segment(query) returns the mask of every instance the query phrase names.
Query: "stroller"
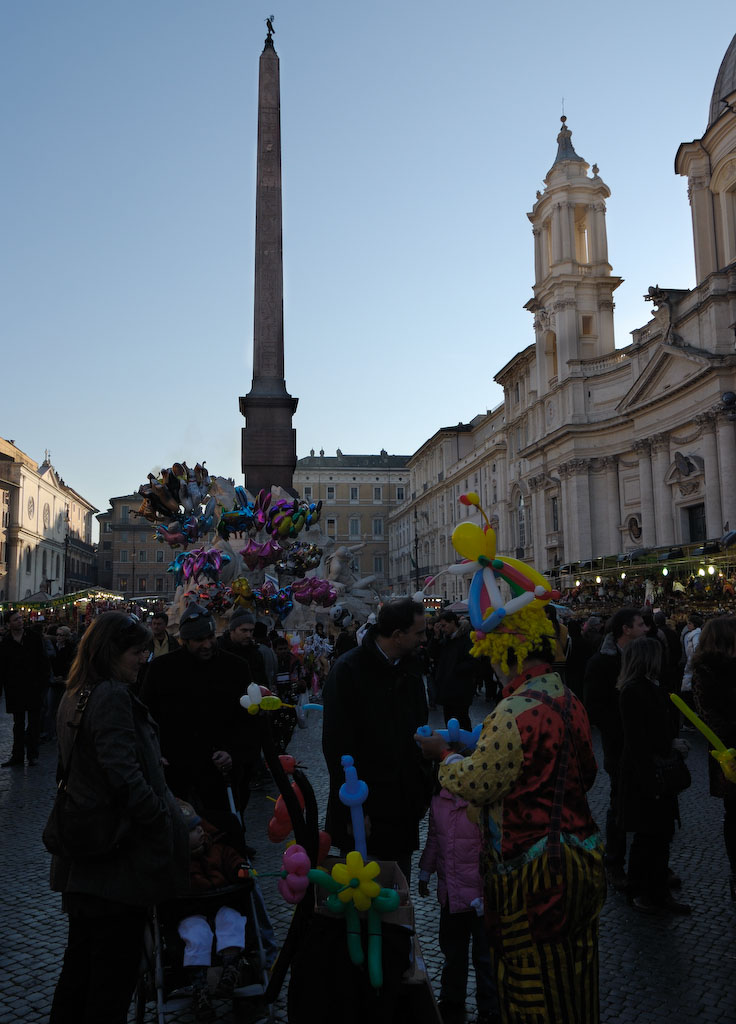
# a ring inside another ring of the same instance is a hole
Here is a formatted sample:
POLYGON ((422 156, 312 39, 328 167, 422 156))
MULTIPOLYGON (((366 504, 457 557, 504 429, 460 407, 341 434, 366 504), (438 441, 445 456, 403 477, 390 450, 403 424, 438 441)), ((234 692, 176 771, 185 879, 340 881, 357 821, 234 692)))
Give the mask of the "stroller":
MULTIPOLYGON (((155 1002, 157 1024, 166 1024, 167 1014, 187 1009, 192 1001, 191 979, 182 962, 184 944, 178 933, 178 924, 186 917, 198 914, 211 919, 221 907, 231 907, 246 917, 245 967, 232 994, 233 1005, 240 1010, 247 1005, 247 1020, 271 1020, 271 1008, 264 999, 268 984, 268 969, 272 958, 270 923, 262 896, 253 877, 249 876, 241 882, 200 893, 195 893, 154 907, 148 920, 144 939, 141 969, 135 997, 135 1024, 144 1024, 149 1003, 155 1002)), ((244 869, 248 870, 250 863, 246 853, 242 820, 236 811, 232 790, 227 788, 230 811, 208 812, 204 817, 224 835, 226 843, 242 854, 244 869)), ((210 978, 220 968, 212 967, 209 972, 210 978)))

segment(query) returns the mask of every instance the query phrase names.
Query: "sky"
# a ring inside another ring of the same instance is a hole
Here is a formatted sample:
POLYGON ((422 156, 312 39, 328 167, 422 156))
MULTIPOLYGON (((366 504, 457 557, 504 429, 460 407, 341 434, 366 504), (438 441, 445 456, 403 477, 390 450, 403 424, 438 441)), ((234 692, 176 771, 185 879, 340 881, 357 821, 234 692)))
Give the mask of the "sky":
POLYGON ((3 155, 0 196, 0 323, 5 369, 0 397, 0 433, 40 463, 46 449, 65 482, 103 511, 110 496, 132 492, 158 467, 206 460, 209 471, 241 480, 239 399, 251 384, 258 63, 271 13, 281 69, 285 357, 287 389, 300 400, 295 419, 298 452, 411 454, 440 427, 471 419, 503 400, 493 374, 533 340, 532 317, 523 307, 533 293, 533 253, 529 212, 555 158, 562 105, 577 153, 599 169, 612 194, 607 203, 609 261, 624 282, 615 294, 617 347, 652 315, 642 297, 650 284, 687 289, 695 284, 688 183, 673 172, 677 147, 704 134, 715 76, 736 28, 733 0, 711 0, 700 24, 686 0, 581 7, 578 3, 405 0, 350 4, 327 0, 127 0, 0 0, 0 119, 3 155))

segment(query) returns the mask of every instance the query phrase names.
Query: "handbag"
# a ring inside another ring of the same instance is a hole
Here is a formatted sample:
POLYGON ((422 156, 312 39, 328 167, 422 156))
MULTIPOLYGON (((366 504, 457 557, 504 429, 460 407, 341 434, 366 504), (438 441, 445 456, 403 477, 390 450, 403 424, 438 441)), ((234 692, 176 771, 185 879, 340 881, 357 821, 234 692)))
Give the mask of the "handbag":
POLYGON ((81 802, 67 789, 74 745, 79 735, 81 721, 91 693, 91 688, 85 688, 80 693, 76 709, 70 724, 74 730, 66 768, 59 779, 54 803, 42 835, 44 845, 51 854, 67 859, 101 859, 115 852, 130 830, 132 822, 113 801, 101 805, 98 801, 91 804, 81 802))
POLYGON ((683 756, 678 750, 673 750, 666 756, 652 755, 654 764, 654 793, 655 799, 666 799, 675 797, 691 785, 691 775, 683 756))

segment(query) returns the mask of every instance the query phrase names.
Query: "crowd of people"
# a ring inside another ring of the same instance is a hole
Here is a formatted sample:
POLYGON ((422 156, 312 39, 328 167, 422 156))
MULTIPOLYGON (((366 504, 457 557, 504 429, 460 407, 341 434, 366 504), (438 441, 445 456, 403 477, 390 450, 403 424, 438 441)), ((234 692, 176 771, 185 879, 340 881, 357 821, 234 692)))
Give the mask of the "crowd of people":
MULTIPOLYGON (((54 855, 51 880, 70 922, 68 943, 49 1021, 125 1021, 138 969, 138 950, 148 907, 223 881, 236 883, 241 858, 255 851, 230 848, 206 816, 228 810, 227 786, 241 812, 262 768, 257 724, 239 702, 251 682, 266 687, 292 705, 274 731, 284 751, 298 719, 299 698, 323 702, 323 751, 331 783, 325 825, 342 856, 354 848, 351 814, 339 798, 343 753, 350 752, 369 791, 364 810, 368 856, 395 862, 410 883, 421 823, 429 811, 428 839, 419 859, 418 894, 424 899, 436 875, 443 966, 439 1007, 445 1024, 464 1020, 469 954, 475 971, 478 1024, 552 1021, 593 1024, 598 1020, 597 929, 607 882, 643 914, 689 914, 692 908, 675 898, 680 881, 669 868, 669 846, 680 815, 671 771, 688 753, 684 723, 667 694, 680 693, 730 748, 736 744, 736 616, 688 614, 682 623, 648 607, 620 607, 608 620, 536 603, 511 615, 504 627, 481 635, 451 609, 428 617, 422 604, 405 599, 385 603, 371 621, 328 632, 321 623, 299 644, 238 608, 220 638, 208 609, 190 604, 173 634, 164 613, 155 613, 148 626, 131 615, 106 611, 77 638, 63 625, 41 633, 16 612, 7 615, 0 644, 0 680, 13 721, 13 745, 2 768, 37 764, 40 741, 59 735, 59 773, 81 804, 118 811, 126 836, 103 858, 54 855), (593 820, 586 796, 596 776, 590 725, 599 728, 611 796, 603 829, 593 820), (427 728, 430 707, 441 707, 445 724, 456 718, 464 738, 457 742, 427 728), (469 744, 472 704, 481 691, 490 705, 476 744, 469 744)), ((235 906, 202 922, 183 915, 179 928, 192 974, 197 1020, 215 1016, 205 981, 213 944, 224 971, 215 995, 228 995, 244 968, 243 913, 235 906)), ((736 788, 710 759, 711 794, 723 803, 730 895, 736 900, 736 788)))

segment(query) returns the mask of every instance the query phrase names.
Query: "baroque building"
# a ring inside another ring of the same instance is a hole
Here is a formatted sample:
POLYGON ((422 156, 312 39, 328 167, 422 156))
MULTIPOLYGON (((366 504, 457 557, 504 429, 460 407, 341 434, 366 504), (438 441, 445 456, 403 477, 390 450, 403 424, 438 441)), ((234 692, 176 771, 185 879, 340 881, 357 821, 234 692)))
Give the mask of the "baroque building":
POLYGON ((448 541, 457 520, 479 513, 456 502, 462 490, 476 490, 498 529, 498 548, 531 562, 565 586, 588 569, 658 551, 663 559, 687 545, 726 546, 736 526, 736 36, 718 72, 704 136, 679 147, 674 170, 687 178, 693 225, 696 283, 693 290, 652 286, 644 298, 652 303, 653 315, 624 348, 615 348, 613 295, 620 282, 608 261, 605 201, 611 193, 598 171, 577 154, 564 116, 557 139, 558 151, 530 213, 534 250, 534 293, 525 306, 533 315, 534 341, 499 370, 495 378, 505 391, 502 405, 468 423, 440 430, 409 459, 410 499, 391 516, 391 566, 395 592, 411 592, 410 584, 444 573, 435 589, 446 599, 462 596, 467 584, 445 571, 457 559, 448 541), (407 572, 412 545, 417 554, 413 581, 407 572))
POLYGON ((92 520, 96 508, 65 483, 51 463, 48 451, 40 465, 17 447, 14 441, 0 438, 0 508, 2 512, 0 531, 0 602, 16 602, 42 594, 52 597, 87 587, 95 583, 96 552, 91 540, 92 520))

